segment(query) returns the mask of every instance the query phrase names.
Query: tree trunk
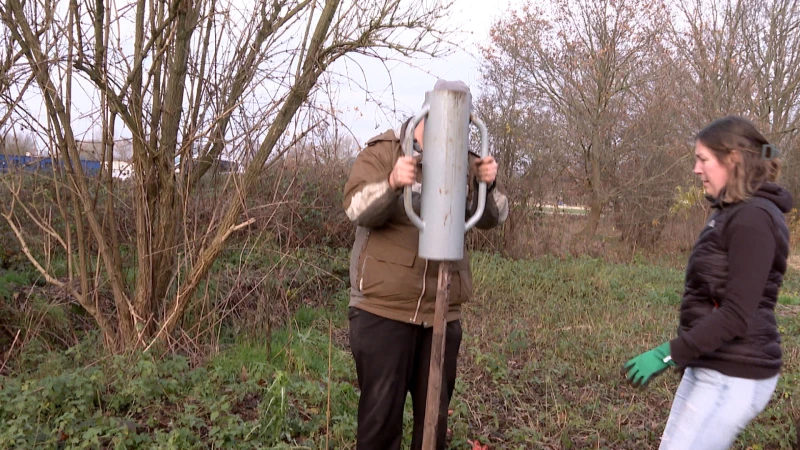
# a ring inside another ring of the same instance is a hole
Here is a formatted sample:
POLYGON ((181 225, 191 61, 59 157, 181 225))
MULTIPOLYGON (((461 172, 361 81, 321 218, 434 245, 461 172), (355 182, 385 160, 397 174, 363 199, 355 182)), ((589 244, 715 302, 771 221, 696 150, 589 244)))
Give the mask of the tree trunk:
POLYGON ((586 227, 581 231, 581 235, 587 238, 595 237, 599 225, 603 208, 603 204, 598 194, 593 192, 590 204, 589 215, 588 213, 586 227))
POLYGON ((599 131, 595 128, 592 132, 592 141, 587 160, 590 166, 590 178, 589 182, 590 202, 590 209, 586 226, 580 234, 586 238, 594 237, 598 229, 604 203, 602 196, 601 164, 599 155, 600 147, 599 131))

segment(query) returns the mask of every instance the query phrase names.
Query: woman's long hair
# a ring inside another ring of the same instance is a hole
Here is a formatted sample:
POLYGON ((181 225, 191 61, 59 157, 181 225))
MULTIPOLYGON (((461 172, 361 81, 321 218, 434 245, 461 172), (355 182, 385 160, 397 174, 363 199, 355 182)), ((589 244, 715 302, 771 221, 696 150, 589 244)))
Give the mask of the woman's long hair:
POLYGON ((696 139, 712 151, 717 159, 730 168, 728 181, 721 200, 727 203, 733 203, 746 200, 766 182, 775 182, 779 178, 781 163, 777 158, 779 154, 778 150, 768 141, 752 122, 744 118, 736 116, 727 116, 714 121, 704 128, 697 134, 696 139), (734 157, 733 152, 737 153, 740 157, 734 157))

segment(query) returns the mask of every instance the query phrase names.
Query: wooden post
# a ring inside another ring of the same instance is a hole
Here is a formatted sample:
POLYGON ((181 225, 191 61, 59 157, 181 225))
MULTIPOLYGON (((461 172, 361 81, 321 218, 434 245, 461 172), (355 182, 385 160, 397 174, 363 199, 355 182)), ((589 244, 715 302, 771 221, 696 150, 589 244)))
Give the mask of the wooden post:
POLYGON ((450 261, 440 261, 433 327, 432 344, 429 371, 425 417, 422 450, 436 450, 436 439, 442 388, 446 328, 447 324, 446 318, 449 307, 450 261))

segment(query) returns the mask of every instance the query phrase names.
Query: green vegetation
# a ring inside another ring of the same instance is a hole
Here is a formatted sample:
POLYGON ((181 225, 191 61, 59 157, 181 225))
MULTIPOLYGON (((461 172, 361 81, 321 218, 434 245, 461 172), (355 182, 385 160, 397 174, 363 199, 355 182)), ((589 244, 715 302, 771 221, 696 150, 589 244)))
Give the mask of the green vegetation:
MULTIPOLYGON (((588 448, 633 449, 656 448, 679 380, 678 372, 663 374, 642 391, 628 386, 620 375, 620 368, 628 358, 674 337, 684 271, 643 264, 615 265, 591 258, 567 259, 545 258, 532 262, 513 262, 485 255, 475 257, 477 299, 470 307, 464 326, 469 334, 461 367, 460 403, 456 426, 463 433, 494 437, 498 448, 588 448)), ((793 420, 800 412, 797 395, 800 391, 800 318, 788 306, 779 307, 779 324, 784 335, 785 371, 770 406, 742 435, 736 448, 792 449, 793 420)), ((792 271, 786 279, 789 286, 795 285, 799 273, 792 271)))
MULTIPOLYGON (((476 297, 466 308, 459 382, 450 423, 453 449, 470 448, 466 441, 478 439, 496 449, 656 449, 680 375, 666 372, 643 390, 630 387, 620 375, 620 367, 628 358, 673 336, 684 273, 642 262, 621 266, 589 258, 558 259, 552 257, 516 262, 485 253, 473 255, 476 297)), ((252 334, 228 339, 217 356, 194 366, 187 357, 140 354, 100 358, 95 334, 66 351, 28 357, 12 377, 0 378, 0 448, 103 448, 136 449, 246 448, 345 449, 354 447, 358 392, 353 363, 347 350, 346 291, 342 288, 323 306, 296 307, 290 321, 271 332, 271 343, 252 334)), ((800 320, 792 303, 798 298, 799 274, 793 270, 788 274, 778 320, 784 336, 785 370, 768 410, 745 430, 735 449, 791 449, 795 420, 800 414, 800 320)))

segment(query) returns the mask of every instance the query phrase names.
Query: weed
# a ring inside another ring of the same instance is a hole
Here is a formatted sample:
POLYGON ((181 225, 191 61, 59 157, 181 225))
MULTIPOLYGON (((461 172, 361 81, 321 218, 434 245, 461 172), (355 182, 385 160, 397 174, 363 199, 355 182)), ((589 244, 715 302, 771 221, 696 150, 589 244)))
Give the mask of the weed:
MULTIPOLYGON (((533 261, 511 261, 492 255, 475 253, 473 260, 476 298, 466 306, 463 321, 465 331, 455 396, 451 406, 452 449, 470 448, 468 442, 478 441, 496 449, 656 449, 680 377, 670 371, 655 379, 646 390, 634 389, 624 382, 619 369, 628 358, 674 336, 683 279, 682 271, 635 262, 631 264, 610 264, 594 258, 544 258, 533 261)), ((27 363, 39 368, 0 380, 0 448, 323 448, 354 449, 358 395, 354 364, 345 344, 347 292, 342 285, 335 295, 294 308, 292 319, 273 331, 269 345, 262 337, 231 333, 230 346, 213 358, 194 368, 186 358, 172 355, 159 360, 146 353, 97 359, 99 341, 94 336, 65 352, 45 353, 27 363)), ((797 396, 800 391, 800 322, 794 305, 778 305, 778 322, 784 337, 784 370, 771 404, 739 437, 735 449, 791 449, 798 413, 797 396)), ((785 296, 795 298, 798 273, 790 270, 785 285, 785 296)), ((406 446, 410 442, 411 410, 408 400, 404 417, 406 446)))

